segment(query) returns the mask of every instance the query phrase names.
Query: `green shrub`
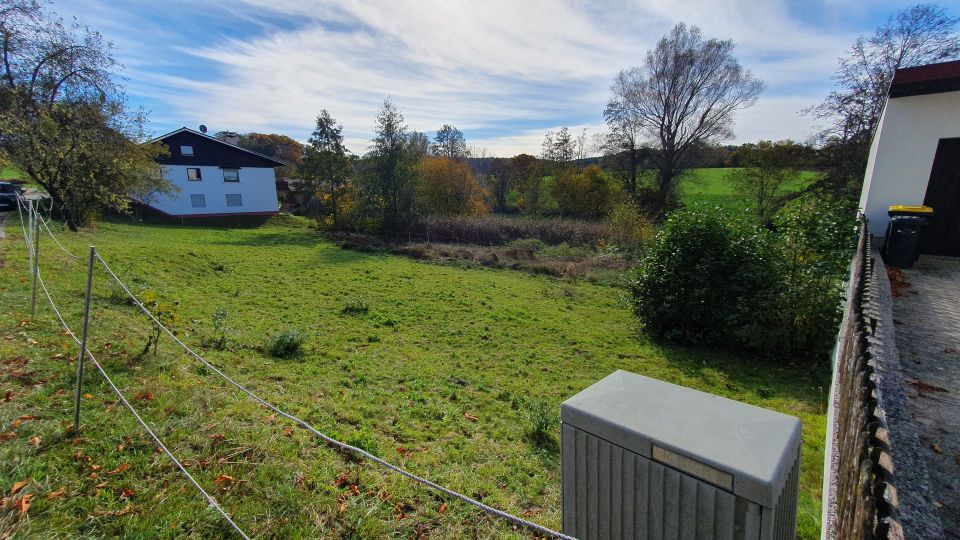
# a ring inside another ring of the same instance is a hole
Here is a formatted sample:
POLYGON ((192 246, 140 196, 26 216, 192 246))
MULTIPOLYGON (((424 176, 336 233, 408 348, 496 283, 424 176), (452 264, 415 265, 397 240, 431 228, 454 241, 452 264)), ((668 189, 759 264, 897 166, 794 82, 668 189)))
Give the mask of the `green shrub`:
POLYGON ((532 444, 537 448, 551 451, 556 449, 559 446, 556 438, 556 432, 559 426, 559 420, 551 407, 546 401, 539 400, 529 404, 526 419, 528 423, 527 428, 526 435, 532 444))
POLYGON ((817 194, 807 194, 791 202, 780 211, 774 219, 774 226, 780 241, 782 296, 777 324, 786 332, 784 347, 795 354, 824 356, 831 350, 842 314, 842 287, 856 242, 856 205, 850 201, 839 201, 817 194))
POLYGON ((651 336, 665 340, 707 345, 719 345, 738 348, 759 349, 770 344, 771 336, 767 325, 776 306, 778 280, 774 246, 769 232, 745 219, 718 208, 695 207, 670 213, 661 231, 648 245, 638 267, 632 289, 634 311, 651 336))
POLYGON ((695 207, 670 213, 660 233, 647 246, 631 288, 634 311, 652 337, 697 345, 712 345, 749 350, 765 356, 789 359, 826 358, 839 325, 842 285, 855 241, 855 210, 850 203, 833 201, 816 195, 805 195, 783 208, 770 230, 743 216, 716 208, 695 207))
POLYGON ((640 211, 635 202, 625 201, 615 205, 610 213, 609 219, 610 243, 628 251, 639 252, 643 245, 651 239, 654 233, 654 228, 650 219, 640 211))
POLYGON ((345 300, 344 305, 341 310, 341 313, 347 315, 363 315, 369 313, 369 305, 365 298, 361 297, 350 297, 345 300))
POLYGON ((270 335, 267 341, 266 349, 270 355, 279 358, 290 358, 299 354, 304 340, 303 334, 299 329, 283 331, 270 335))
POLYGON ((201 339, 201 344, 206 347, 211 347, 218 350, 226 349, 228 328, 227 323, 228 313, 226 309, 222 307, 218 307, 211 316, 211 322, 212 330, 210 334, 201 339))

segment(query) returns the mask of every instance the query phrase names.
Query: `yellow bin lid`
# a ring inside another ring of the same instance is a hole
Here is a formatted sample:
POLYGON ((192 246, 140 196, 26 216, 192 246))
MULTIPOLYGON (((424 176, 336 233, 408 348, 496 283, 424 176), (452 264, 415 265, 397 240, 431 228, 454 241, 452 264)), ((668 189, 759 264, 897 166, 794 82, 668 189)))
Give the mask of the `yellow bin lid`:
POLYGON ((934 214, 934 209, 928 206, 912 205, 892 205, 888 207, 888 213, 899 213, 922 214, 934 214))

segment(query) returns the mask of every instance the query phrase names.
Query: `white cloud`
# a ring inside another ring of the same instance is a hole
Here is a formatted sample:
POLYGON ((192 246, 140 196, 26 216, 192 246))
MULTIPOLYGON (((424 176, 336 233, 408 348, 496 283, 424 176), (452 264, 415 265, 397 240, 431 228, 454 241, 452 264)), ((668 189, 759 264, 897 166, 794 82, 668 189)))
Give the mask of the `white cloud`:
MULTIPOLYGON (((308 3, 295 0, 222 0, 220 4, 204 4, 206 10, 219 8, 248 21, 264 20, 258 35, 201 41, 167 51, 212 66, 208 80, 155 72, 144 55, 150 48, 134 47, 129 74, 132 91, 167 104, 170 110, 154 111, 154 118, 189 126, 203 121, 214 129, 281 131, 305 140, 317 111, 326 107, 342 124, 354 151, 362 151, 371 135, 377 107, 391 95, 412 129, 431 131, 448 122, 469 133, 472 129, 501 135, 468 141, 502 155, 523 151, 536 154, 547 125, 599 123, 610 81, 620 69, 641 63, 646 50, 678 21, 699 25, 706 36, 734 39, 740 60, 768 83, 768 90, 755 107, 739 114, 736 140, 805 138, 811 122, 795 113, 825 95, 836 60, 852 40, 852 32, 838 33, 803 24, 790 15, 785 0, 664 0, 624 1, 600 4, 579 0, 394 1, 324 0, 308 3), (279 16, 292 24, 276 24, 279 16)), ((109 31, 120 32, 122 25, 116 24, 109 31)), ((128 34, 120 42, 137 39, 128 34)))

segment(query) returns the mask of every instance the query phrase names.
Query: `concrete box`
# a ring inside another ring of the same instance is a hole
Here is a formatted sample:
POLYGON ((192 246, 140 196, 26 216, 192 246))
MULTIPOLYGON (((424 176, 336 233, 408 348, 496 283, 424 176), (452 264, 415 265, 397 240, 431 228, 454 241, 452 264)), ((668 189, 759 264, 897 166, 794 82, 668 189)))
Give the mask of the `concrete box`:
POLYGON ((618 370, 561 404, 563 532, 581 539, 634 538, 667 539, 794 539, 801 446, 801 423, 797 418, 665 382, 618 370))

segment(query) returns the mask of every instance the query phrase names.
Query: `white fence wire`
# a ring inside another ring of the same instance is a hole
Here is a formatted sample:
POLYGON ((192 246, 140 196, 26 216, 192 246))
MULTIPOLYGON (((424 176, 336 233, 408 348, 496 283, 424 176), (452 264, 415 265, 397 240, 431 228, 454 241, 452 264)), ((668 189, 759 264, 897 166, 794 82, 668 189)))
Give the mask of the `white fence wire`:
MULTIPOLYGON (((475 507, 491 515, 545 536, 565 540, 575 540, 575 538, 490 506, 470 497, 417 475, 359 448, 330 437, 302 419, 277 407, 247 388, 224 373, 188 346, 160 321, 129 289, 100 255, 94 251, 94 256, 119 287, 128 295, 131 300, 162 332, 166 334, 187 353, 221 378, 267 409, 292 421, 329 445, 338 449, 364 458, 394 472, 450 497, 475 507)), ((215 507, 234 529, 244 538, 248 538, 211 496, 208 495, 150 429, 120 392, 91 353, 86 350, 97 369, 146 431, 153 438, 208 501, 210 505, 215 507)), ((41 285, 55 314, 74 340, 80 343, 61 316, 46 287, 40 279, 41 285)), ((56 238, 47 226, 47 232, 67 255, 77 259, 82 258, 70 253, 56 238)), ((24 235, 29 251, 34 252, 25 229, 24 235)), ((38 215, 41 224, 46 225, 38 215)), ((21 216, 21 228, 23 223, 21 216)))

